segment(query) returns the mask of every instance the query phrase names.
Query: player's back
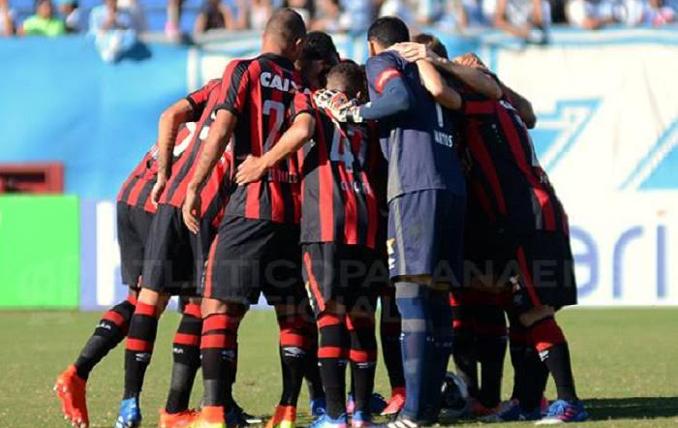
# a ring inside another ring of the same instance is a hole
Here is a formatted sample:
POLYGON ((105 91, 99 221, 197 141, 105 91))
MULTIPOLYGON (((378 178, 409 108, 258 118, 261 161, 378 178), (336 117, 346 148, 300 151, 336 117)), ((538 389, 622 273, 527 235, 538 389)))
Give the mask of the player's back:
MULTIPOLYGON (((465 143, 473 164, 469 177, 469 183, 476 201, 485 199, 483 211, 491 217, 504 222, 518 232, 528 232, 539 229, 550 230, 567 230, 567 219, 563 208, 545 172, 539 163, 530 135, 518 112, 507 99, 491 100, 478 95, 464 95, 466 116, 465 143)), ((479 209, 482 205, 475 204, 479 209)))
POLYGON ((388 187, 388 201, 402 194, 422 190, 443 189, 459 195, 465 195, 464 180, 459 161, 454 150, 454 141, 442 107, 434 101, 421 82, 416 65, 408 63, 394 51, 386 51, 368 60, 367 67, 370 97, 373 98, 379 95, 385 87, 385 83, 393 73, 399 73, 409 91, 411 102, 408 110, 379 121, 380 140, 384 156, 389 160, 388 187))
MULTIPOLYGON (((289 59, 273 54, 263 54, 255 58, 232 61, 227 68, 223 78, 224 84, 223 99, 217 109, 225 109, 237 116, 237 123, 232 138, 235 167, 249 155, 260 156, 272 148, 297 114, 311 109, 308 104, 295 105, 295 97, 302 88, 301 78, 289 59)), ((296 158, 291 157, 269 170, 262 179, 236 188, 231 196, 225 214, 284 223, 297 223, 299 216, 299 178, 296 158)))
POLYGON ((302 185, 301 242, 307 243, 318 242, 335 242, 352 245, 361 245, 375 249, 379 224, 379 191, 384 188, 377 181, 383 178, 383 157, 376 143, 376 130, 373 124, 340 124, 333 120, 330 113, 320 109, 316 109, 316 127, 313 138, 313 143, 307 144, 299 151, 302 185))

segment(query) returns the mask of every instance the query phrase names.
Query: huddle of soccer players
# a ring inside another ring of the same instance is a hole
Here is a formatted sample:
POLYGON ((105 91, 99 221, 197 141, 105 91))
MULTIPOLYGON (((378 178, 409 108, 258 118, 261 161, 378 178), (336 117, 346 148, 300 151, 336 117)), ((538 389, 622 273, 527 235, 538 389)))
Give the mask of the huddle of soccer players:
POLYGON ((473 414, 497 421, 537 420, 546 424, 580 421, 588 417, 575 391, 567 343, 554 318, 556 309, 576 303, 576 289, 565 213, 537 160, 525 124, 533 127, 535 119, 529 102, 503 84, 471 53, 450 61, 443 45, 432 36, 418 35, 412 44, 407 26, 396 17, 378 18, 368 30, 369 58, 364 69, 351 61, 341 61, 329 35, 307 32, 301 17, 291 9, 278 9, 266 25, 259 57, 231 61, 221 77, 169 107, 160 117, 157 142, 121 187, 117 208, 123 282, 129 287, 129 298, 106 312, 75 363, 59 376, 55 387, 66 419, 75 427, 89 427, 85 385, 92 368, 126 336, 124 391, 115 428, 131 428, 141 425, 140 395, 162 313, 171 295, 181 296, 182 317, 174 338, 172 378, 166 406, 160 413, 160 427, 234 428, 258 422, 239 407, 232 394, 237 368, 239 323, 262 293, 275 310, 280 330, 281 398, 266 428, 294 428, 302 379, 308 379, 314 428, 371 427, 373 410, 392 415, 387 428, 427 426, 439 422, 442 386, 451 354, 471 392, 473 414), (374 312, 381 296, 381 337, 393 395, 387 406, 373 395, 377 350, 374 312), (506 344, 505 313, 510 321, 511 360, 515 370, 513 400, 500 406, 500 387, 506 344), (188 409, 191 390, 198 368, 202 368, 204 394, 200 411, 188 409), (547 409, 541 406, 548 373, 555 381, 558 397, 547 409), (350 366, 350 402, 346 405, 346 366, 350 366), (482 379, 478 381, 477 364, 482 366, 482 379))

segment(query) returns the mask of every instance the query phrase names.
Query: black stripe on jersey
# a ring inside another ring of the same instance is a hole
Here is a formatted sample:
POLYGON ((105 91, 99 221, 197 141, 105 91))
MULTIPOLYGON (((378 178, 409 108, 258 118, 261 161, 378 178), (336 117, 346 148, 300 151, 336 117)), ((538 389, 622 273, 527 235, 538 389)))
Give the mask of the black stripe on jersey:
POLYGON ((146 203, 150 197, 151 192, 155 184, 155 180, 149 180, 143 187, 139 195, 136 206, 143 209, 145 207, 146 203))
POLYGON ((127 186, 123 189, 121 194, 120 201, 125 202, 123 203, 129 204, 129 200, 130 194, 137 182, 140 178, 137 176, 133 176, 135 177, 131 177, 131 178, 127 184, 127 186))

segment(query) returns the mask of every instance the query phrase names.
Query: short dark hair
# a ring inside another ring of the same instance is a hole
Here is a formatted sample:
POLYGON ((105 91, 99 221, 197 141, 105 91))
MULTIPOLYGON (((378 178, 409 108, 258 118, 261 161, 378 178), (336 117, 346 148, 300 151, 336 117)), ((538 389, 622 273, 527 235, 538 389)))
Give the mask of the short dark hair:
POLYGON ((345 60, 331 68, 327 76, 327 80, 334 79, 340 79, 344 85, 346 90, 346 95, 350 98, 355 98, 360 93, 365 96, 366 92, 366 75, 363 67, 351 60, 345 60))
POLYGON ((297 40, 302 39, 306 36, 306 26, 300 14, 289 8, 280 8, 273 12, 273 13, 267 22, 264 32, 272 36, 289 45, 295 43, 297 40))
POLYGON ((440 57, 449 58, 447 50, 445 46, 440 39, 433 35, 426 33, 421 33, 417 35, 412 37, 412 42, 420 43, 425 45, 440 57))
POLYGON ((368 30, 367 38, 371 41, 376 41, 385 48, 387 48, 397 43, 410 41, 409 29, 406 24, 399 18, 391 16, 387 16, 379 18, 372 23, 368 30))
POLYGON ((331 36, 324 32, 318 31, 313 31, 308 33, 303 40, 302 45, 302 50, 301 59, 309 61, 317 60, 321 60, 333 63, 338 62, 340 57, 336 47, 331 36))

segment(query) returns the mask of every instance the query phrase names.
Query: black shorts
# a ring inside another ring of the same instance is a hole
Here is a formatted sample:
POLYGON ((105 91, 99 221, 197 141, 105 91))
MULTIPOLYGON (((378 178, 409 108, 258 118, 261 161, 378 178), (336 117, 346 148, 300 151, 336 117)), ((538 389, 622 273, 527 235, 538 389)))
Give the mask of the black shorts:
POLYGON ((145 255, 143 274, 143 287, 159 292, 175 295, 194 296, 198 294, 198 283, 202 276, 204 268, 204 260, 214 233, 206 219, 202 220, 200 233, 196 235, 191 233, 184 224, 181 209, 168 204, 160 204, 152 224, 145 255))
POLYGON ((133 288, 138 288, 139 279, 142 274, 144 259, 144 253, 151 225, 154 215, 139 207, 131 206, 123 202, 119 201, 116 208, 117 224, 117 233, 120 252, 122 283, 133 288))
POLYGON ((573 257, 571 251, 569 237, 560 232, 536 231, 529 233, 512 235, 502 229, 489 228, 484 232, 477 229, 467 231, 464 277, 467 279, 481 272, 485 277, 492 276, 498 283, 510 286, 513 292, 512 307, 520 313, 524 312, 535 306, 548 305, 557 308, 577 304, 577 291, 573 257))
POLYGON ((332 300, 349 308, 360 307, 373 311, 378 293, 388 279, 388 273, 382 259, 378 258, 374 251, 364 246, 332 243, 304 243, 302 249, 303 275, 307 293, 312 307, 317 316, 324 310, 327 302, 332 300))
POLYGON ((227 215, 222 219, 217 236, 211 246, 204 283, 201 292, 204 297, 245 304, 253 304, 257 302, 262 291, 270 305, 283 304, 297 305, 305 300, 305 293, 301 276, 299 240, 299 225, 277 223, 266 220, 248 219, 243 217, 227 215))

